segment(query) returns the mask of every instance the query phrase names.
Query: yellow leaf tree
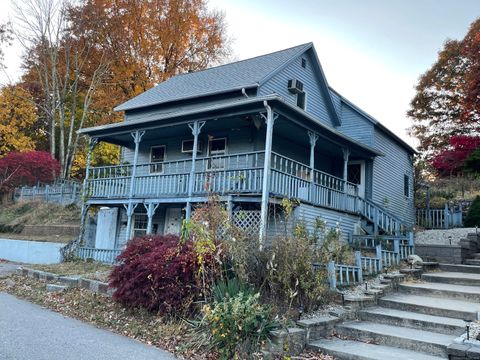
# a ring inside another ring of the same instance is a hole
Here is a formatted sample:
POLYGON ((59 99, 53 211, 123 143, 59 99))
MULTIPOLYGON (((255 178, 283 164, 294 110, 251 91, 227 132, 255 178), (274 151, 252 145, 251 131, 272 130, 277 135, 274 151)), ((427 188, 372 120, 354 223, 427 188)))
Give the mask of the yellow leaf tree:
POLYGON ((37 111, 32 98, 29 92, 18 86, 5 86, 0 91, 0 158, 12 151, 27 151, 35 149, 35 141, 32 137, 32 130, 37 120, 37 111))

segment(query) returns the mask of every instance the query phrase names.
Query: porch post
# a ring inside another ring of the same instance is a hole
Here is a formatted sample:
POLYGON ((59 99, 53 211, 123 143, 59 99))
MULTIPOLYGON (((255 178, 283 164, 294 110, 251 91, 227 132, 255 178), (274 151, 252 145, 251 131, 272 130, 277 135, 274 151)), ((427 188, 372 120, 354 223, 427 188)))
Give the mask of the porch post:
POLYGON ((198 137, 200 133, 202 128, 205 124, 205 121, 200 122, 195 120, 193 123, 189 123, 188 125, 192 132, 193 137, 194 137, 193 141, 192 162, 190 174, 189 179, 188 192, 188 196, 189 200, 186 207, 186 218, 189 219, 191 215, 191 203, 190 198, 192 197, 194 188, 195 180, 195 174, 196 160, 198 149, 198 137))
POLYGON ((260 251, 263 247, 263 244, 266 233, 268 217, 269 190, 270 186, 271 160, 272 145, 273 139, 273 129, 274 123, 278 115, 274 114, 270 106, 269 107, 265 101, 265 106, 267 110, 267 115, 261 114, 262 117, 265 121, 267 126, 266 131, 265 151, 264 158, 263 181, 262 188, 261 211, 261 218, 259 236, 259 245, 260 251))
POLYGON ((83 199, 82 204, 80 225, 80 229, 78 239, 78 244, 82 240, 84 235, 85 229, 85 223, 88 211, 89 206, 86 204, 88 196, 88 181, 90 173, 90 169, 92 153, 94 149, 98 142, 98 138, 89 138, 88 149, 86 163, 86 171, 83 184, 82 195, 83 199))
POLYGON ((137 130, 133 133, 131 133, 132 138, 133 137, 135 144, 135 149, 133 163, 131 178, 130 189, 129 197, 130 199, 133 197, 135 189, 136 171, 137 163, 138 161, 139 145, 143 136, 145 133, 145 131, 141 131, 141 132, 137 130))
POLYGON ((130 240, 130 236, 132 228, 132 216, 133 218, 134 211, 138 204, 136 202, 135 204, 130 201, 127 206, 125 203, 124 206, 125 210, 126 208, 127 218, 127 222, 126 237, 126 241, 130 240))
POLYGON ((319 136, 315 133, 311 131, 308 131, 308 135, 310 143, 310 180, 311 184, 310 185, 310 189, 309 200, 313 202, 314 188, 314 180, 315 158, 315 152, 314 152, 316 144, 317 141, 319 136))
POLYGON ((350 154, 350 150, 347 148, 342 148, 344 164, 343 172, 344 188, 344 209, 347 210, 347 200, 348 188, 347 184, 348 178, 348 163, 350 154))
POLYGON ((147 235, 150 234, 152 234, 153 226, 153 217, 157 208, 159 207, 159 204, 150 203, 146 204, 145 203, 143 204, 147 212, 147 219, 148 217, 147 225, 147 229, 146 231, 147 235))

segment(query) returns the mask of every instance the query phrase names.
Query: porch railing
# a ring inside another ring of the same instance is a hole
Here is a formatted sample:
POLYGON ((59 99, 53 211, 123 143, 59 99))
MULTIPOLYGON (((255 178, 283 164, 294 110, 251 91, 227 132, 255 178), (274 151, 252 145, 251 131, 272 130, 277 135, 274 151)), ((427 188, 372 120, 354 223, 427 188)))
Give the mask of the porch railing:
POLYGON ((416 209, 416 224, 424 228, 431 229, 446 229, 458 227, 463 227, 463 213, 462 206, 450 208, 447 203, 444 208, 416 209))
POLYGON ((79 247, 76 251, 76 255, 83 260, 92 259, 95 261, 111 264, 117 263, 117 258, 123 250, 119 249, 103 249, 84 247, 79 247))
MULTIPOLYGON (((399 233, 402 226, 401 221, 377 205, 358 196, 358 186, 343 179, 319 170, 314 170, 302 163, 273 152, 271 160, 271 169, 270 190, 272 194, 284 197, 300 199, 323 207, 360 214, 388 233, 399 233)), ((221 156, 205 157, 196 160, 192 194, 198 195, 210 192, 221 194, 230 193, 238 193, 261 194, 263 183, 263 170, 265 155, 263 151, 259 151, 221 156)), ((136 167, 133 191, 133 197, 148 198, 171 196, 188 196, 192 164, 190 159, 140 164, 136 167)), ((130 196, 133 168, 130 164, 100 167, 88 169, 88 197, 93 199, 126 198, 130 196)))

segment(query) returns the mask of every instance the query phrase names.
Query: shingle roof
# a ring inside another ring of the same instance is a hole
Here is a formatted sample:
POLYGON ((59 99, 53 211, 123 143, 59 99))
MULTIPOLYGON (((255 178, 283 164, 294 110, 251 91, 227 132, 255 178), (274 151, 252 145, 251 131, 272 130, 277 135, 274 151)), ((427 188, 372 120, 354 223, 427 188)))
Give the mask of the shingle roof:
POLYGON ((287 49, 256 57, 219 66, 196 72, 177 75, 120 105, 115 108, 116 111, 132 109, 165 103, 170 101, 194 98, 207 95, 220 93, 247 88, 255 87, 271 74, 288 62, 296 56, 302 53, 312 46, 312 42, 287 49))

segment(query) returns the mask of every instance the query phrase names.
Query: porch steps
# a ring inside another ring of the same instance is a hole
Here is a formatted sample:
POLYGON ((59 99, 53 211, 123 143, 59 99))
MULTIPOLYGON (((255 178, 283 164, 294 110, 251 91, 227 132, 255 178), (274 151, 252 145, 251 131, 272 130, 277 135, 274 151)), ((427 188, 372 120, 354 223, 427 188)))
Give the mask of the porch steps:
POLYGON ((430 282, 437 282, 450 284, 463 285, 473 285, 480 286, 480 274, 473 273, 453 272, 438 272, 436 273, 427 273, 422 275, 422 280, 430 282))
POLYGON ((480 265, 480 259, 467 259, 466 261, 465 259, 465 264, 470 265, 476 266, 479 267, 480 265))
POLYGON ((380 307, 374 307, 363 310, 359 312, 360 319, 367 321, 390 325, 399 326, 407 328, 418 329, 436 332, 449 335, 460 335, 463 331, 465 327, 464 321, 459 319, 422 314, 420 313, 405 311, 380 307))
POLYGON ((480 311, 480 305, 479 303, 448 299, 443 299, 441 301, 437 298, 426 296, 411 295, 407 294, 397 293, 395 294, 387 295, 379 300, 379 305, 400 310, 418 312, 429 315, 449 317, 464 319, 476 320, 478 311, 480 311))
POLYGON ((472 273, 480 274, 480 260, 477 267, 475 264, 466 264, 462 265, 458 264, 439 264, 439 268, 441 271, 450 272, 472 273))
POLYGON ((400 292, 415 295, 426 295, 437 298, 446 299, 462 300, 463 301, 480 303, 480 287, 476 286, 458 285, 439 283, 408 283, 406 284, 400 284, 398 288, 400 292))
MULTIPOLYGON (((447 359, 447 348, 457 337, 465 332, 466 320, 476 320, 480 313, 480 268, 474 266, 441 264, 440 269, 445 271, 422 274, 422 282, 400 282, 396 291, 378 299, 378 305, 357 310, 358 320, 341 323, 335 327, 338 338, 323 339, 311 342, 309 347, 333 356, 337 359, 354 360, 415 359, 447 359)), ((393 283, 387 280, 385 285, 375 285, 383 290, 392 287, 393 283)))
POLYGON ((383 360, 387 359, 392 360, 439 360, 445 358, 430 355, 410 350, 391 347, 390 346, 370 344, 363 342, 348 340, 343 340, 336 338, 331 339, 323 339, 310 343, 308 347, 313 350, 320 351, 332 355, 337 359, 352 360, 383 360))
POLYGON ((415 329, 366 321, 356 321, 341 324, 336 328, 338 335, 366 342, 371 342, 382 345, 389 345, 395 347, 426 353, 437 356, 447 356, 446 348, 452 341, 452 336, 429 331, 415 329))

